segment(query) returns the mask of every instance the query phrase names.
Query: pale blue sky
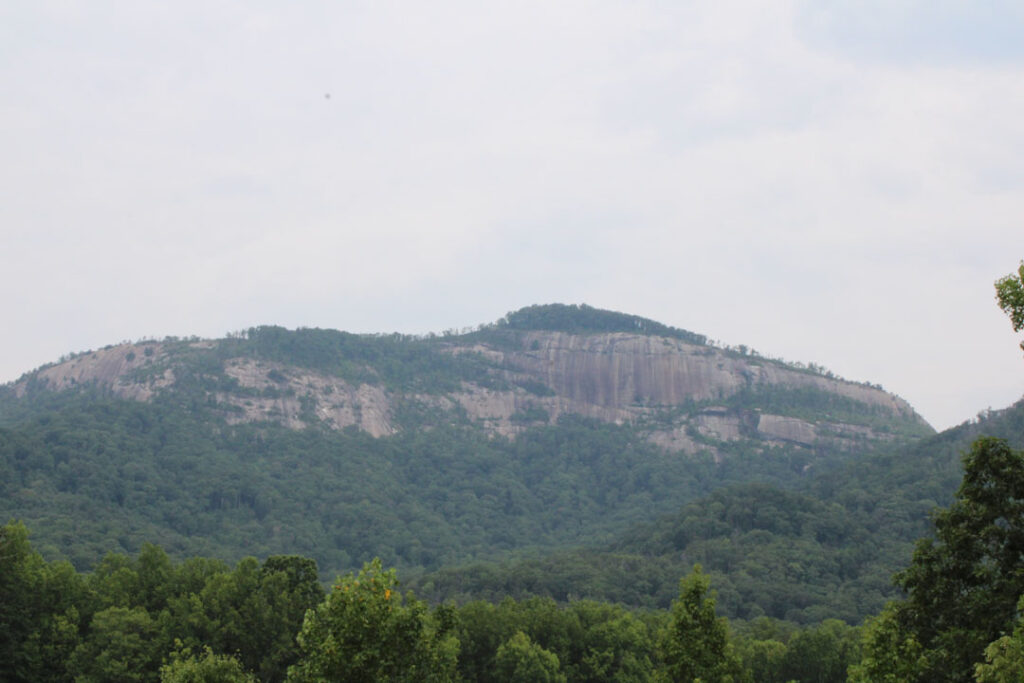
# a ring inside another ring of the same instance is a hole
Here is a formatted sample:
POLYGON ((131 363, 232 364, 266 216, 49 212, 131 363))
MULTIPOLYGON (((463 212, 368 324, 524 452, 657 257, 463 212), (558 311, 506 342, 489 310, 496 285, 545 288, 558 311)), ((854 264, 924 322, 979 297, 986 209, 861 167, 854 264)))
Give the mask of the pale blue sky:
POLYGON ((993 1, 989 0, 863 0, 859 2, 838 2, 830 0, 808 0, 800 4, 797 24, 802 38, 817 48, 843 54, 855 59, 907 64, 990 66, 994 64, 1020 64, 1024 59, 1024 5, 1014 0, 993 1))
POLYGON ((1024 259, 1024 60, 1022 11, 1012 3, 658 2, 271 2, 83 3, 14 0, 0 8, 0 283, 6 293, 1 382, 67 353, 143 336, 212 336, 262 323, 369 331, 427 332, 488 322, 526 304, 575 301, 635 313, 787 359, 818 362, 849 378, 882 384, 905 398, 940 429, 1024 394, 1024 361, 1008 323, 994 305, 992 283, 1024 259))

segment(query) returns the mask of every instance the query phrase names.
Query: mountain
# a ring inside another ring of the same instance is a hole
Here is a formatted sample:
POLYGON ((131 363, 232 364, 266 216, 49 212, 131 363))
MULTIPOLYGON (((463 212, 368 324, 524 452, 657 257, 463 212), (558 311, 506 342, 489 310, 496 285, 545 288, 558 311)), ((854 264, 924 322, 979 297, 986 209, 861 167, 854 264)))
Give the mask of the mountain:
POLYGON ((851 383, 795 365, 710 346, 704 337, 637 317, 578 306, 549 305, 526 308, 474 333, 425 338, 396 335, 355 335, 330 330, 260 327, 224 340, 169 340, 117 345, 75 356, 27 375, 9 389, 15 398, 88 385, 120 398, 149 402, 160 392, 188 393, 205 402, 229 424, 271 421, 295 430, 317 425, 334 430, 355 427, 377 438, 420 426, 424 420, 467 420, 494 435, 512 437, 536 425, 556 423, 561 415, 570 414, 642 428, 650 440, 670 450, 693 454, 704 449, 719 456, 720 444, 749 438, 763 446, 787 444, 855 448, 865 443, 930 433, 930 429, 905 401, 870 385, 851 383))
POLYGON ((697 334, 635 316, 581 306, 531 306, 474 330, 437 336, 359 335, 330 330, 258 327, 217 340, 171 339, 119 344, 61 359, 0 388, 0 515, 26 520, 46 556, 71 558, 80 569, 92 566, 106 551, 136 551, 144 541, 158 542, 175 555, 200 554, 234 560, 245 554, 298 553, 315 557, 326 574, 357 566, 374 555, 414 573, 464 562, 507 557, 507 553, 609 542, 628 530, 728 485, 758 482, 789 488, 877 452, 913 443, 933 431, 906 402, 874 386, 847 382, 823 371, 710 344, 697 334))

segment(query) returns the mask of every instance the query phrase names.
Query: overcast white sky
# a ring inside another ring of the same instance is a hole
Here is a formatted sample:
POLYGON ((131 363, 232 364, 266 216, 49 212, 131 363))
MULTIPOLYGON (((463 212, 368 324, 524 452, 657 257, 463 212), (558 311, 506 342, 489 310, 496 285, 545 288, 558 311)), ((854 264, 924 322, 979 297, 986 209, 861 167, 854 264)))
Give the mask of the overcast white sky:
POLYGON ((3 293, 0 381, 8 381, 63 354, 148 336, 213 336, 259 324, 330 327, 357 332, 426 332, 486 323, 527 304, 580 302, 641 315, 790 360, 815 361, 850 379, 879 383, 908 400, 940 430, 1024 394, 1024 358, 1008 321, 995 306, 992 282, 1017 267, 1024 249, 1024 4, 980 1, 551 2, 121 1, 6 0, 0 7, 0 282, 3 293))

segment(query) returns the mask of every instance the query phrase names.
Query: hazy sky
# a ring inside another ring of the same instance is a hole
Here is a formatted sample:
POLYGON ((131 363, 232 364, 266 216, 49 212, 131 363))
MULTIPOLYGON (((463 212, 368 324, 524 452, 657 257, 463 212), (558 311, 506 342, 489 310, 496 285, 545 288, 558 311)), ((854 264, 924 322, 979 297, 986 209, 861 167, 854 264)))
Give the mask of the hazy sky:
POLYGON ((1008 321, 995 306, 992 282, 1015 269, 1024 254, 1024 9, 1021 2, 786 2, 470 2, 68 1, 8 0, 0 6, 0 281, 3 293, 2 382, 64 354, 140 337, 213 336, 259 324, 329 327, 358 332, 427 332, 486 323, 527 304, 577 301, 641 315, 790 360, 815 361, 848 378, 877 383, 907 399, 938 429, 958 423, 989 407, 1004 407, 1024 394, 1024 358, 1008 321))

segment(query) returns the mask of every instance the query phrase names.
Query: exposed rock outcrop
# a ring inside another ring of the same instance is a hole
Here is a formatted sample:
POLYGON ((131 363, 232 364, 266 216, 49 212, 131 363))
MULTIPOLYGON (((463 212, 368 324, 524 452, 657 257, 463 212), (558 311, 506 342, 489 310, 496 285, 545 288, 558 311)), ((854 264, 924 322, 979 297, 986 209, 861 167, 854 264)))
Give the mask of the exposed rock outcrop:
MULTIPOLYGON (((454 337, 440 344, 447 354, 473 354, 487 363, 494 381, 485 385, 463 380, 459 389, 440 394, 409 393, 370 380, 359 381, 252 356, 229 356, 219 361, 222 380, 210 393, 230 423, 274 420, 294 429, 317 423, 337 430, 354 426, 378 438, 397 432, 395 403, 405 401, 459 413, 493 433, 511 437, 537 424, 552 423, 566 412, 617 424, 632 423, 647 429, 651 440, 671 450, 690 453, 743 439, 808 447, 824 442, 839 446, 892 437, 869 424, 854 424, 829 417, 826 411, 814 419, 774 413, 767 407, 729 408, 730 397, 762 390, 809 390, 844 398, 894 419, 923 423, 905 401, 876 388, 820 375, 773 361, 672 338, 628 333, 573 334, 530 330, 518 336, 515 344, 496 345, 454 337)), ((23 396, 30 383, 57 391, 92 383, 119 397, 145 401, 176 384, 176 363, 185 363, 183 352, 218 348, 216 340, 183 344, 148 343, 116 345, 42 368, 13 386, 16 395, 23 396)))

